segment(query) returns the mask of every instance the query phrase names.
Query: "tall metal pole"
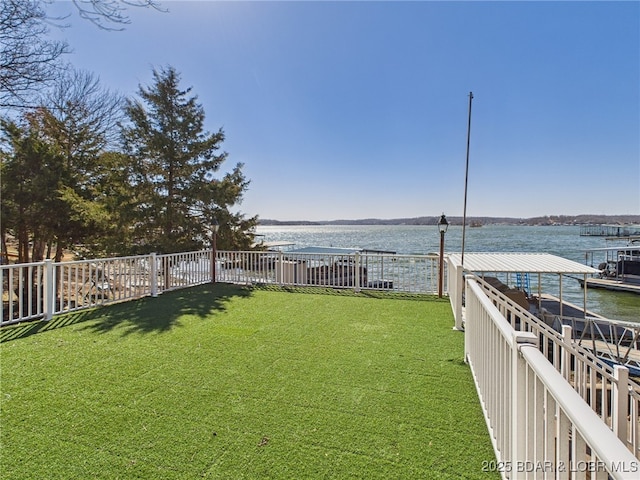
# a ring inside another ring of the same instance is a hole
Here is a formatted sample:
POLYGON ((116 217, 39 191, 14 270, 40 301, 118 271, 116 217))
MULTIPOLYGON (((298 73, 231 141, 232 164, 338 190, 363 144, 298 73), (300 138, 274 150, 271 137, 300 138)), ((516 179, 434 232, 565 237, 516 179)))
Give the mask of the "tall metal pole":
POLYGON ((465 241, 466 227, 467 198, 468 175, 469 161, 470 134, 471 124, 471 112, 472 106, 473 94, 471 91, 469 94, 468 121, 467 146, 466 153, 465 183, 464 188, 463 224, 462 237, 461 257, 461 261, 463 267, 464 265, 465 241))
POLYGON ((443 213, 438 223, 438 229, 440 233, 440 240, 439 263, 438 288, 438 294, 439 298, 442 298, 443 290, 444 263, 444 237, 447 230, 449 224, 444 213, 443 213))

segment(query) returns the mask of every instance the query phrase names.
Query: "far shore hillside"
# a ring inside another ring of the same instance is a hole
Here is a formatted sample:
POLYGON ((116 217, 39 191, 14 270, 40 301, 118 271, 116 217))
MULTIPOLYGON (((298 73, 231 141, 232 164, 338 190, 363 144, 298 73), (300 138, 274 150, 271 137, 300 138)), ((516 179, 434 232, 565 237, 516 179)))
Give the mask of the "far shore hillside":
MULTIPOLYGON (((585 214, 574 216, 559 215, 525 218, 495 217, 467 217, 466 224, 476 226, 497 224, 506 225, 527 225, 534 226, 547 225, 551 226, 560 225, 640 225, 640 215, 591 215, 585 214)), ((284 221, 269 219, 260 219, 259 224, 264 226, 283 225, 411 225, 437 225, 440 215, 410 218, 384 219, 371 219, 314 221, 301 220, 297 221, 284 221)), ((463 217, 447 216, 450 225, 463 225, 463 217)))

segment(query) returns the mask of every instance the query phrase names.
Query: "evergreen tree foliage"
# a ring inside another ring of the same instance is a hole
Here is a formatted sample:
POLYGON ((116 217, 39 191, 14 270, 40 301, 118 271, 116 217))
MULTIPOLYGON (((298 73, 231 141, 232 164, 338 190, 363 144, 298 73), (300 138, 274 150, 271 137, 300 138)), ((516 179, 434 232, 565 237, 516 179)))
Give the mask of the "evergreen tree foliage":
MULTIPOLYGON (((6 233, 12 234, 18 241, 21 261, 40 260, 46 255, 60 262, 65 248, 75 248, 79 244, 95 246, 117 219, 106 210, 105 198, 101 190, 104 186, 104 170, 100 158, 117 124, 115 120, 122 114, 122 102, 120 97, 100 88, 96 76, 79 72, 72 72, 59 78, 57 86, 42 102, 43 106, 25 113, 16 121, 6 119, 2 122, 3 166, 3 213, 2 235, 4 241, 6 233), (31 254, 23 245, 34 245, 31 254)), ((117 178, 110 171, 109 178, 117 178)))
POLYGON ((228 155, 219 149, 225 137, 221 129, 212 135, 204 130, 204 111, 189 91, 179 89, 179 76, 173 68, 154 72, 155 85, 147 89, 140 87, 140 100, 128 100, 123 111, 120 97, 100 88, 94 75, 76 72, 60 78, 58 84, 42 102, 47 105, 24 113, 16 120, 5 118, 0 123, 1 188, 2 192, 0 232, 3 252, 7 250, 6 236, 17 240, 20 262, 38 261, 46 257, 61 261, 65 248, 89 257, 155 252, 164 253, 210 248, 212 223, 215 218, 221 226, 217 244, 220 249, 250 249, 257 217, 247 218, 236 210, 249 184, 239 163, 225 174, 219 170, 228 155), (126 116, 129 120, 125 126, 117 122, 126 116))
POLYGON ((51 236, 57 222, 56 214, 60 212, 62 206, 58 193, 61 183, 62 157, 55 145, 51 144, 43 133, 40 120, 42 112, 36 111, 25 116, 21 125, 13 121, 2 120, 2 142, 10 148, 2 152, 2 171, 0 176, 2 193, 2 230, 3 244, 7 230, 12 233, 18 244, 18 262, 22 263, 41 260, 44 255, 44 248, 51 236))
POLYGON ((139 99, 129 99, 125 111, 130 121, 122 130, 124 151, 131 159, 131 191, 138 204, 131 227, 132 253, 153 251, 165 253, 193 250, 209 246, 211 234, 210 227, 215 218, 220 223, 219 248, 247 247, 250 240, 246 232, 256 225, 257 218, 245 219, 242 214, 230 212, 230 208, 240 202, 249 182, 242 172, 242 164, 238 164, 231 172, 218 179, 215 174, 227 158, 227 153, 220 150, 224 137, 222 129, 212 134, 204 130, 205 113, 196 96, 191 95, 191 88, 180 89, 180 76, 173 67, 153 71, 154 82, 149 88, 139 87, 139 99))

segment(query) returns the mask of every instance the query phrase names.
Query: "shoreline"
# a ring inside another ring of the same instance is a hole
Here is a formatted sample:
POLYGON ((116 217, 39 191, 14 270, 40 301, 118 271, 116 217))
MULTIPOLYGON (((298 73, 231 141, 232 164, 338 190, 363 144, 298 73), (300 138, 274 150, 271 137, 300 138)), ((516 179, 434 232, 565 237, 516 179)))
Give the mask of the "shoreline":
MULTIPOLYGON (((559 215, 525 218, 482 216, 470 216, 466 218, 467 226, 507 225, 512 226, 570 226, 593 225, 608 225, 613 224, 623 226, 640 226, 640 215, 594 215, 587 214, 573 216, 559 215)), ((413 226, 420 225, 427 225, 432 226, 437 225, 440 215, 419 217, 386 219, 370 218, 346 220, 342 219, 313 221, 309 220, 291 220, 259 219, 258 226, 328 226, 343 225, 347 226, 372 225, 409 225, 413 226)), ((455 216, 447 216, 450 225, 463 226, 463 217, 455 216)))

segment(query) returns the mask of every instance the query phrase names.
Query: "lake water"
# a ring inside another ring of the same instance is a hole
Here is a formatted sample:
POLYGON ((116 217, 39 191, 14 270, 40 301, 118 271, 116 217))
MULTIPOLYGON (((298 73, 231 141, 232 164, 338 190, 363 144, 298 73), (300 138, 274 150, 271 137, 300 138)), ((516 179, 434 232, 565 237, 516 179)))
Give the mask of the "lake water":
MULTIPOLYGON (((399 254, 422 254, 438 252, 440 235, 436 226, 391 225, 359 226, 314 225, 310 226, 259 226, 256 231, 265 242, 286 241, 294 243, 296 248, 310 246, 354 247, 368 249, 393 251, 399 254)), ((585 250, 605 246, 605 238, 580 236, 578 226, 534 226, 488 225, 478 228, 466 227, 465 252, 536 252, 553 254, 585 264, 585 250)), ((589 289, 588 308, 609 318, 640 322, 640 295, 589 289)), ((460 252, 462 244, 462 226, 450 226, 445 237, 445 252, 460 252)), ((565 279, 563 283, 563 295, 571 302, 582 305, 583 292, 577 280, 565 279)), ((548 292, 557 295, 557 290, 548 292)))

